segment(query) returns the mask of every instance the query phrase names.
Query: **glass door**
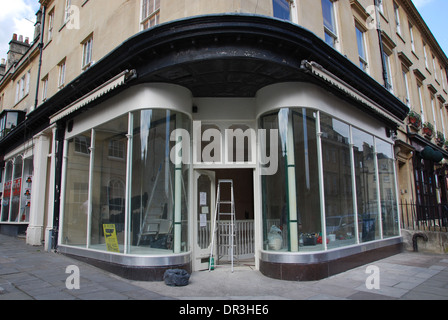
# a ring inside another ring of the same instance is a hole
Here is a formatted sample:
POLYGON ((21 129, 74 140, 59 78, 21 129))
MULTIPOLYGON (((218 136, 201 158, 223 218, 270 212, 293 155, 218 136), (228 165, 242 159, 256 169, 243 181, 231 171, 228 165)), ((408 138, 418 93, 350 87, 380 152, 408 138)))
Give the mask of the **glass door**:
MULTIPOLYGON (((197 170, 194 175, 194 197, 195 201, 194 206, 194 224, 195 228, 194 233, 195 237, 194 242, 194 258, 193 267, 195 271, 204 270, 208 269, 211 249, 212 234, 214 230, 214 226, 215 216, 214 218, 216 192, 215 181, 215 174, 213 171, 197 170)), ((214 248, 214 252, 216 252, 216 248, 214 248)))

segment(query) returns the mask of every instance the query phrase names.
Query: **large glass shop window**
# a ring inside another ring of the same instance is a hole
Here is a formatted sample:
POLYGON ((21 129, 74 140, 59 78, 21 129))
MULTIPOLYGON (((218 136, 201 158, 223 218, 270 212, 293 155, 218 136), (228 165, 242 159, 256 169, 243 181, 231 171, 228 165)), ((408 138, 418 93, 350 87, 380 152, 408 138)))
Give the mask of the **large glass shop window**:
POLYGON ((1 212, 1 222, 7 222, 9 219, 9 213, 10 203, 12 184, 12 174, 13 162, 11 161, 7 161, 5 165, 5 173, 3 189, 3 196, 1 212))
POLYGON ((113 120, 94 129, 93 162, 93 169, 91 198, 92 204, 90 242, 90 247, 101 250, 107 250, 106 238, 110 229, 110 225, 114 225, 115 234, 111 236, 118 246, 118 250, 122 251, 124 250, 126 187, 127 150, 128 116, 126 115, 113 120))
POLYGON ((315 110, 303 108, 284 108, 261 117, 260 122, 261 129, 278 131, 278 141, 270 141, 270 133, 266 133, 266 141, 261 141, 261 153, 272 156, 273 151, 278 153, 278 169, 275 174, 262 177, 264 249, 272 251, 317 251, 336 248, 395 236, 399 236, 398 221, 397 197, 395 185, 395 168, 392 145, 356 128, 315 110), (327 233, 322 235, 323 225, 327 233))
POLYGON ((324 178, 325 209, 326 219, 325 218, 328 248, 333 248, 352 244, 356 243, 355 214, 353 203, 353 195, 351 150, 350 127, 344 123, 322 113, 320 116, 321 123, 322 139, 322 158, 324 178))
POLYGON ((380 216, 377 186, 376 163, 374 144, 374 136, 355 128, 353 130, 354 149, 355 169, 356 188, 358 219, 358 229, 360 242, 365 242, 380 239, 380 225, 379 227, 380 216))
POLYGON ((394 167, 395 163, 393 157, 393 149, 390 144, 380 140, 377 140, 376 145, 380 191, 383 237, 385 238, 397 236, 399 235, 399 220, 397 201, 397 194, 395 174, 394 167))
POLYGON ((322 250, 321 215, 319 193, 316 128, 316 114, 313 110, 301 109, 289 109, 285 108, 261 118, 261 125, 262 129, 278 131, 278 141, 266 140, 266 156, 272 152, 278 152, 278 171, 273 175, 263 176, 263 197, 264 237, 265 249, 270 250, 298 251, 317 250, 322 250))
POLYGON ((29 222, 29 214, 31 199, 31 189, 33 174, 33 157, 23 159, 21 155, 7 162, 5 168, 5 180, 3 188, 3 196, 1 210, 1 222, 15 222, 24 223, 29 222))
POLYGON ((93 249, 119 253, 142 254, 179 253, 188 250, 188 198, 189 174, 188 165, 179 161, 184 150, 177 146, 191 146, 189 141, 182 141, 176 129, 190 130, 190 118, 181 114, 166 110, 144 110, 124 115, 73 138, 68 141, 64 216, 63 225, 62 244, 87 247, 93 249))
POLYGON ((64 244, 78 246, 86 246, 87 242, 87 224, 89 204, 88 200, 89 186, 90 149, 91 141, 91 131, 88 131, 68 140, 67 147, 66 177, 65 192, 64 214, 62 230, 63 229, 61 242, 64 244))
POLYGON ((175 165, 176 157, 183 156, 177 152, 173 152, 173 158, 170 154, 175 150, 176 142, 171 139, 174 129, 189 129, 189 119, 180 113, 164 110, 144 110, 133 114, 133 133, 131 187, 131 212, 130 253, 154 253, 166 251, 177 253, 187 251, 188 231, 188 187, 189 183, 188 166, 181 164, 175 165))

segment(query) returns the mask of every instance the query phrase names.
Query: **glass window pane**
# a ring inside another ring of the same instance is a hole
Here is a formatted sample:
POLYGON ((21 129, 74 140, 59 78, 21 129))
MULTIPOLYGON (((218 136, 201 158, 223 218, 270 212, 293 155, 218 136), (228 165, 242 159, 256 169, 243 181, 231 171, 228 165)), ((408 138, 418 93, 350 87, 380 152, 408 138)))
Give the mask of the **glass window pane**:
POLYGON ((355 224, 355 219, 353 201, 351 163, 350 142, 350 129, 348 125, 337 120, 327 115, 321 114, 322 148, 324 179, 326 225, 328 248, 332 248, 349 245, 356 243, 355 224))
POLYGON ((188 247, 188 234, 187 230, 188 212, 188 168, 185 164, 177 167, 170 160, 170 152, 176 143, 170 140, 171 133, 177 128, 189 131, 189 119, 181 114, 165 110, 144 110, 134 113, 133 132, 131 190, 130 253, 148 254, 173 253, 184 252, 188 247))
POLYGON ((22 177, 23 161, 21 156, 15 157, 13 173, 12 190, 11 204, 10 213, 10 217, 9 221, 14 222, 18 222, 19 220, 20 200, 21 196, 22 184, 22 177))
POLYGON ((32 189, 33 173, 34 169, 33 156, 24 160, 24 165, 22 181, 23 188, 22 189, 21 200, 20 213, 19 222, 28 222, 30 215, 31 193, 32 189))
POLYGON ((89 179, 90 155, 89 151, 92 132, 88 131, 68 141, 66 167, 66 176, 65 195, 64 214, 62 236, 62 244, 78 246, 86 246, 87 242, 87 233, 88 201, 89 179))
POLYGON ((274 17, 285 20, 290 20, 290 4, 288 0, 273 0, 273 9, 274 17))
POLYGON ((125 222, 126 184, 127 150, 128 116, 126 115, 95 128, 94 168, 93 173, 91 227, 91 248, 102 250, 107 250, 104 229, 104 225, 114 225, 120 252, 124 252, 125 222))
POLYGON ((282 250, 287 251, 289 246, 288 232, 287 203, 287 190, 285 181, 286 177, 286 170, 284 154, 281 149, 282 145, 276 141, 270 141, 270 130, 279 131, 279 127, 278 112, 272 114, 266 115, 261 118, 260 123, 261 128, 267 130, 266 140, 261 142, 261 146, 265 155, 271 155, 276 152, 278 153, 278 169, 275 174, 262 176, 263 216, 263 224, 264 250, 282 250))
POLYGON ((9 217, 9 212, 11 196, 12 184, 12 171, 13 165, 12 161, 7 161, 5 167, 5 175, 3 191, 3 196, 1 212, 1 221, 4 222, 8 221, 9 217))
POLYGON ((329 30, 335 34, 336 34, 335 22, 334 17, 334 13, 333 2, 330 0, 322 0, 322 11, 324 23, 324 26, 329 29, 329 30))
POLYGON ((354 128, 353 131, 355 167, 358 214, 358 229, 360 242, 366 242, 378 239, 380 238, 378 203, 377 184, 376 179, 375 156, 373 136, 364 132, 354 128))
POLYGON ((261 141, 264 155, 273 152, 278 152, 278 170, 274 175, 262 176, 263 198, 264 234, 265 250, 306 251, 317 251, 323 249, 321 234, 321 219, 319 189, 315 113, 311 110, 286 108, 274 113, 261 117, 261 128, 267 130, 266 141, 261 141), (270 130, 276 130, 278 134, 278 141, 270 141, 270 130))
POLYGON ((359 57, 363 59, 363 60, 367 60, 366 59, 364 44, 364 36, 362 31, 357 27, 356 28, 356 34, 358 47, 358 51, 359 57))
POLYGON ((299 242, 301 246, 300 251, 312 251, 323 250, 321 227, 321 204, 319 188, 319 174, 317 150, 316 119, 316 112, 312 110, 303 108, 304 109, 292 109, 292 117, 294 137, 294 144, 296 187, 297 210, 298 214, 299 242))
POLYGON ((391 237, 399 235, 399 227, 396 189, 395 172, 392 146, 388 143, 380 140, 377 140, 376 144, 378 161, 378 167, 380 187, 381 207, 382 218, 383 236, 385 238, 391 237))
POLYGON ((325 42, 332 47, 335 48, 335 40, 334 36, 330 34, 327 32, 325 32, 325 42))

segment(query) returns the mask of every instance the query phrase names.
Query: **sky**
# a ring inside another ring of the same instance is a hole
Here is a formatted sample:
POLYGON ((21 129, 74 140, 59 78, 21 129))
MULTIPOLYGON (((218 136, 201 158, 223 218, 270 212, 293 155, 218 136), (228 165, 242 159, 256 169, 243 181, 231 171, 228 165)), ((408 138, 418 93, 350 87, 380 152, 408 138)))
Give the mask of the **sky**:
POLYGON ((13 34, 23 35, 24 38, 29 37, 31 43, 33 39, 34 35, 34 24, 36 20, 35 14, 39 8, 39 4, 38 0, 0 0, 0 58, 6 58, 9 47, 9 43, 13 34))
MULTIPOLYGON (((13 33, 27 37, 32 41, 34 33, 34 23, 36 18, 35 14, 39 8, 39 4, 38 0, 0 0, 0 58, 6 58, 10 40, 12 39, 13 33)), ((448 12, 448 0, 412 0, 434 35, 447 56, 448 56, 448 33, 446 30, 446 12, 448 12)))

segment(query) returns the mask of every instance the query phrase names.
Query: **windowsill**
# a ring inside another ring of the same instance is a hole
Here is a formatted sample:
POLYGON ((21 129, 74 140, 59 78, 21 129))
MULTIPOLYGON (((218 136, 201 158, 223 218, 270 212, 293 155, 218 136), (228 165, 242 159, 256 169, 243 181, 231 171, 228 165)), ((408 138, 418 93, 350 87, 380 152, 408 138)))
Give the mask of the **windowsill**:
POLYGON ((64 21, 61 27, 58 32, 61 32, 65 27, 68 22, 69 21, 64 21))
POLYGON ((396 32, 397 36, 401 39, 404 44, 406 44, 406 42, 404 38, 403 38, 401 34, 402 33, 396 32))
POLYGON ((52 38, 44 45, 43 49, 45 50, 46 49, 49 44, 50 46, 51 41, 52 43, 52 38))
POLYGON ((419 60, 419 58, 415 52, 414 50, 411 50, 412 53, 417 60, 419 60))
POLYGON ((385 20, 385 22, 389 24, 389 22, 384 13, 385 12, 383 12, 379 10, 378 11, 383 19, 385 20))
POLYGON ((26 98, 27 98, 27 97, 29 94, 29 92, 27 93, 20 99, 14 104, 14 108, 19 104, 26 98))

